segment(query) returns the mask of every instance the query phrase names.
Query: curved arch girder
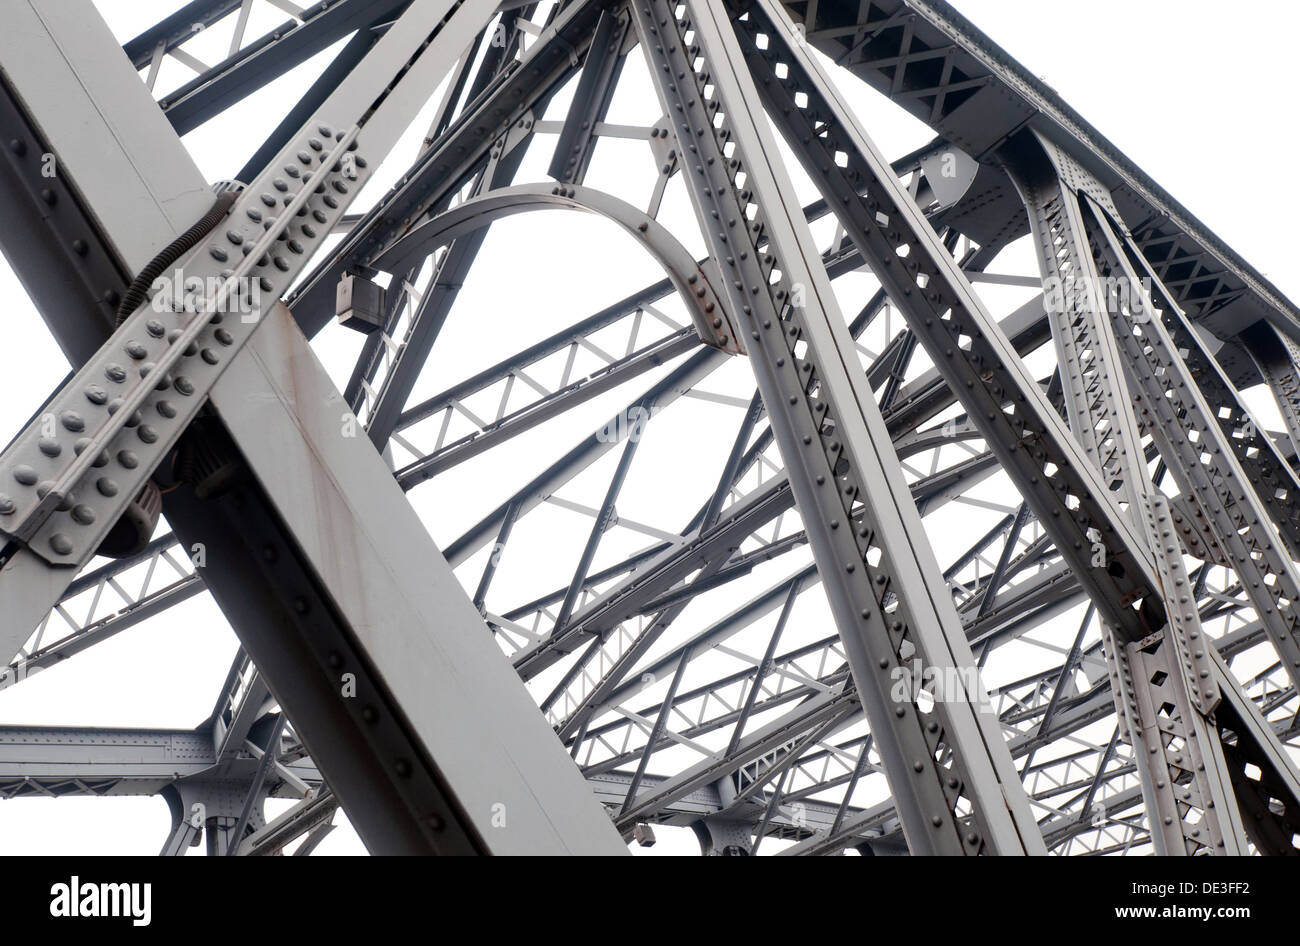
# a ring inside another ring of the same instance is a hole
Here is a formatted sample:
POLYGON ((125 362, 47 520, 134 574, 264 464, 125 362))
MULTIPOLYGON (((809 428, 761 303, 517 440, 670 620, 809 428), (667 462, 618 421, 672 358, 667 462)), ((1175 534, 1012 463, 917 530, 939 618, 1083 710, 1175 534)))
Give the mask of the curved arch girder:
POLYGON ((502 218, 525 212, 553 209, 575 210, 595 214, 615 223, 640 242, 664 270, 683 300, 703 343, 737 355, 746 351, 713 286, 719 277, 712 259, 700 262, 658 221, 621 199, 600 190, 580 185, 528 184, 501 188, 469 199, 418 226, 376 260, 375 268, 392 273, 405 272, 440 246, 502 218))

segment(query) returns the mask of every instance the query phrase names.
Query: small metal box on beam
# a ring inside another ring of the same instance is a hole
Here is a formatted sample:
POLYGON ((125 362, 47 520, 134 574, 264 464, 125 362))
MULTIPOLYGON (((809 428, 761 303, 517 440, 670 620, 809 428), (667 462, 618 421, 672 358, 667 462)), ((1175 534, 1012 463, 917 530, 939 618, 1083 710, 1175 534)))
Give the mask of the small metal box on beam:
POLYGON ((349 328, 368 334, 382 326, 385 289, 361 273, 345 273, 339 281, 336 294, 336 314, 341 324, 349 328))

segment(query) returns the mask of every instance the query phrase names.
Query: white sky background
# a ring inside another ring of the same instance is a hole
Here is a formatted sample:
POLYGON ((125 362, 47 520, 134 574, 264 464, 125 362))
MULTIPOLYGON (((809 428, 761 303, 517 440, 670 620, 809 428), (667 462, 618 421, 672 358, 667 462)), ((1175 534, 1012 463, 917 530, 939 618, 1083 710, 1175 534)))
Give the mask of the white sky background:
MULTIPOLYGON (((1285 229, 1294 191, 1281 173, 1300 140, 1288 103, 1294 92, 1290 47, 1300 27, 1300 6, 1273 0, 1239 0, 1229 18, 1209 2, 954 0, 959 10, 1060 95, 1203 222, 1293 299, 1300 299, 1300 280, 1285 229)), ((654 264, 613 228, 584 215, 545 213, 513 218, 494 226, 471 276, 413 395, 417 401, 661 277, 654 264)), ((1 694, 2 724, 187 727, 207 718, 238 643, 208 597, 199 596, 1 694)), ((167 806, 158 798, 18 800, 0 804, 0 850, 9 853, 157 853, 170 827, 167 806)), ((740 419, 736 409, 691 400, 691 423, 656 460, 641 464, 653 443, 648 436, 618 510, 625 516, 669 528, 679 527, 675 495, 710 486, 740 419), (671 459, 689 455, 704 469, 671 459)), ((552 424, 492 452, 492 464, 505 465, 486 489, 482 464, 471 463, 408 495, 440 544, 455 537, 559 452, 552 424)), ((67 371, 66 363, 8 268, 0 261, 0 285, 10 302, 5 355, 6 396, 0 403, 0 438, 10 439, 67 371)), ((198 165, 211 181, 232 176, 333 54, 330 50, 185 138, 198 165)), ((566 580, 589 523, 549 509, 536 514, 554 551, 550 563, 508 553, 498 581, 511 583, 516 603, 566 580)), ((887 155, 895 158, 930 140, 932 133, 845 75, 838 79, 887 155)), ((653 175, 642 145, 601 144, 588 182, 644 205, 653 175)), ((99 0, 97 5, 117 37, 124 42, 177 7, 177 1, 99 0)), ((647 124, 657 119, 658 104, 635 68, 628 68, 610 121, 647 124)), ((355 213, 383 192, 413 156, 428 121, 422 116, 351 209, 355 213)), ((362 337, 333 326, 317 340, 317 350, 341 388, 362 337)), ((597 400, 566 417, 558 443, 564 449, 609 417, 611 400, 597 400)), ((753 386, 743 359, 735 359, 703 387, 745 398, 753 386)), ((692 252, 702 247, 686 202, 669 197, 662 219, 680 222, 675 231, 692 252)), ((694 837, 685 830, 658 829, 660 844, 639 854, 697 853, 694 837)), ((340 814, 340 826, 317 853, 363 853, 364 849, 340 814)), ((600 490, 610 466, 598 464, 561 494, 582 498, 600 490)), ((978 287, 997 316, 1005 315, 1025 294, 978 287)), ((646 542, 613 530, 598 565, 646 542)), ((543 180, 549 148, 531 152, 517 181, 543 180)), ((260 4, 248 35, 255 37, 287 17, 260 4)), ((857 314, 861 283, 836 281, 847 315, 857 314)), ((1273 406, 1255 390, 1247 396, 1267 426, 1277 425, 1273 406)), ((615 394, 621 404, 660 375, 651 374, 615 394)), ((814 195, 798 173, 795 187, 805 202, 814 195)), ((770 572, 750 585, 756 591, 780 577, 770 572)), ((825 627, 813 604, 804 620, 825 627)))

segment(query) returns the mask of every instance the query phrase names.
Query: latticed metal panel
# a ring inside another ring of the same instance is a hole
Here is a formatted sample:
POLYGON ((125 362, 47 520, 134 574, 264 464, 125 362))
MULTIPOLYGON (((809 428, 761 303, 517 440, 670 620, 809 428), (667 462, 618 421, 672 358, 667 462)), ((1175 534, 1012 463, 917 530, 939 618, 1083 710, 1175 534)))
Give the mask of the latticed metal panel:
POLYGON ((573 0, 501 5, 483 0, 336 0, 302 9, 274 0, 194 0, 121 46, 87 0, 21 1, 1 42, 4 252, 73 367, 0 456, 0 636, 12 688, 189 599, 214 601, 242 645, 200 727, 136 730, 0 725, 0 795, 163 795, 174 815, 164 854, 311 852, 331 831, 340 806, 372 852, 613 854, 689 826, 705 853, 1296 854, 1300 843, 1297 430, 1299 311, 1046 87, 940 0, 781 3, 776 0, 573 0), (931 142, 890 163, 857 101, 864 84, 932 129, 931 142), (234 178, 207 182, 178 135, 239 128, 234 178), (1285 431, 1264 427, 1238 392, 1262 381, 1275 395, 1285 431), (571 283, 547 282, 501 234, 527 234, 571 283), (559 222, 577 213, 605 245, 579 249, 559 222), (263 93, 295 87, 269 122, 263 93), (985 287, 1020 290, 1006 310, 985 287))

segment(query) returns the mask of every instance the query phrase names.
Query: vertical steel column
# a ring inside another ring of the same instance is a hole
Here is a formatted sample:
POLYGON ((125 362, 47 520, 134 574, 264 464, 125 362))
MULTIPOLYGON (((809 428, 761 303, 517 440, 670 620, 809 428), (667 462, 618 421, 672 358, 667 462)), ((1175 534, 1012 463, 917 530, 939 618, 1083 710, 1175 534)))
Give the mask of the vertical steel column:
POLYGON ((1119 718, 1128 734, 1143 790, 1149 831, 1157 854, 1213 854, 1233 856, 1248 853, 1241 819, 1214 716, 1220 697, 1194 598, 1190 593, 1191 583, 1184 568, 1169 505, 1164 495, 1152 491, 1141 498, 1142 512, 1155 545, 1162 586, 1167 594, 1169 627, 1144 641, 1125 642, 1112 632, 1106 636, 1104 648, 1119 718))
MULTIPOLYGON (((1145 465, 1141 437, 1124 373, 1124 363, 1108 314, 1120 294, 1105 291, 1087 247, 1082 211, 1071 185, 1082 186, 1109 203, 1103 189, 1037 134, 1025 139, 1011 174, 1027 206, 1045 288, 1044 298, 1059 360, 1070 425, 1122 509, 1137 517, 1152 551, 1168 624, 1140 641, 1126 640, 1107 620, 1101 622, 1104 649, 1112 677, 1112 694, 1139 771, 1153 844, 1159 854, 1238 854, 1245 850, 1245 840, 1212 714, 1220 699, 1190 583, 1184 568, 1169 503, 1153 486, 1145 465)), ((1093 566, 1106 567, 1104 557, 1093 566)))
POLYGON ((1137 412, 1180 487, 1192 496, 1204 522, 1204 537, 1217 547, 1236 574, 1267 633, 1293 686, 1300 684, 1300 575, 1260 493, 1275 488, 1252 478, 1238 460, 1237 453, 1251 443, 1267 444, 1267 435, 1247 414, 1241 426, 1225 432, 1201 388, 1211 375, 1227 389, 1230 384, 1208 354, 1157 277, 1147 268, 1140 275, 1111 226, 1112 218, 1091 197, 1087 199, 1089 246, 1099 275, 1120 280, 1128 288, 1109 317, 1127 359, 1137 412), (1190 362, 1194 356, 1207 368, 1194 374, 1190 362), (1177 344, 1168 326, 1182 328, 1177 344))
POLYGON ((713 0, 692 0, 683 6, 662 0, 634 0, 633 19, 683 164, 687 186, 708 247, 722 269, 731 315, 749 336, 746 342, 771 425, 778 442, 909 845, 915 854, 1042 853, 1042 842, 993 713, 981 713, 982 692, 970 673, 974 660, 932 552, 815 245, 763 117, 748 112, 757 95, 724 7, 713 0), (913 695, 901 702, 888 696, 906 664, 916 658, 951 685, 926 712, 913 695))

